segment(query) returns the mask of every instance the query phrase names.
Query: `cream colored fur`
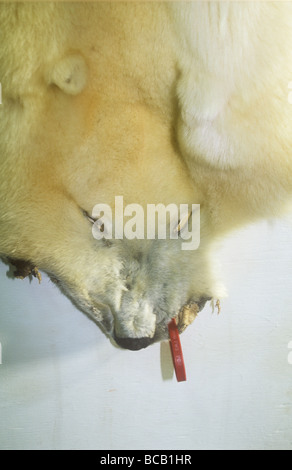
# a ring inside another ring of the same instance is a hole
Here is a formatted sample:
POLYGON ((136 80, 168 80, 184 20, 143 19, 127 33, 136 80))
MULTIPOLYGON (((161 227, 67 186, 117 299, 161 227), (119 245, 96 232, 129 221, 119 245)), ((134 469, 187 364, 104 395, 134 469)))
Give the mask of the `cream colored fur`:
POLYGON ((252 2, 98 3, 62 3, 0 4, 0 81, 2 85, 3 103, 0 107, 0 255, 16 259, 28 260, 51 275, 76 304, 100 323, 110 336, 159 340, 167 336, 167 324, 187 302, 222 296, 223 290, 213 271, 212 245, 225 233, 259 218, 278 214, 289 205, 292 189, 292 107, 288 99, 288 86, 292 79, 292 4, 288 2, 252 2), (113 204, 116 195, 123 195, 126 203, 177 203, 201 204, 201 247, 192 253, 181 251, 178 243, 158 241, 114 241, 109 248, 92 237, 90 223, 83 214, 99 202, 113 204))

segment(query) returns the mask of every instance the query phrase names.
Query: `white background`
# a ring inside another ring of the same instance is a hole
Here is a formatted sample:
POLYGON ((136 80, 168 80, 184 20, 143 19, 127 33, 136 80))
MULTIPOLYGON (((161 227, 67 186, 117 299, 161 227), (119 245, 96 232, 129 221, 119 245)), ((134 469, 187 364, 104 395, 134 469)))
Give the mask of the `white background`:
POLYGON ((231 236, 223 242, 219 256, 222 266, 222 276, 230 296, 222 302, 222 311, 219 317, 208 304, 196 321, 181 337, 188 377, 186 383, 177 383, 173 374, 168 344, 156 344, 145 350, 133 352, 115 348, 89 319, 72 305, 45 276, 40 287, 36 281, 10 279, 7 275, 8 267, 0 264, 0 341, 2 345, 2 364, 0 368, 0 449, 105 449, 109 450, 136 449, 292 449, 292 366, 288 361, 288 344, 292 339, 292 223, 290 218, 274 223, 263 222, 231 236))

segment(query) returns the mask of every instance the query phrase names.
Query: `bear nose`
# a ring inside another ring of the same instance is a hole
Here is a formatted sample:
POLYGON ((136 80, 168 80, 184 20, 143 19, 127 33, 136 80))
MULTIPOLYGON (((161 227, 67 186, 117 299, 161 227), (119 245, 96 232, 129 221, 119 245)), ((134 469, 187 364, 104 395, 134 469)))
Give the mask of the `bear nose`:
POLYGON ((116 342, 120 347, 134 351, 136 351, 145 348, 151 344, 152 342, 152 338, 147 337, 141 338, 125 338, 117 337, 115 334, 114 338, 116 342))

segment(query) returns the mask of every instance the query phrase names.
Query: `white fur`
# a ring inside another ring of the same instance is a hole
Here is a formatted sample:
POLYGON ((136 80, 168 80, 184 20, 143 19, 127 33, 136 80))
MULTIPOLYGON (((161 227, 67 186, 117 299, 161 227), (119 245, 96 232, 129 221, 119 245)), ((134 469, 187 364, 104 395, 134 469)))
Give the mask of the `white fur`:
POLYGON ((292 114, 291 95, 292 65, 292 2, 75 2, 29 3, 1 3, 0 8, 0 80, 2 85, 3 103, 0 107, 0 255, 27 260, 49 273, 66 293, 110 335, 138 340, 147 337, 154 341, 168 337, 167 325, 172 317, 178 317, 182 305, 224 295, 212 250, 218 239, 228 232, 262 217, 279 215, 292 199, 292 114), (96 204, 104 203, 112 206, 118 195, 124 196, 125 204, 139 204, 145 210, 147 204, 201 204, 201 246, 195 251, 181 251, 181 240, 95 240, 92 235, 92 220, 87 216, 96 204))

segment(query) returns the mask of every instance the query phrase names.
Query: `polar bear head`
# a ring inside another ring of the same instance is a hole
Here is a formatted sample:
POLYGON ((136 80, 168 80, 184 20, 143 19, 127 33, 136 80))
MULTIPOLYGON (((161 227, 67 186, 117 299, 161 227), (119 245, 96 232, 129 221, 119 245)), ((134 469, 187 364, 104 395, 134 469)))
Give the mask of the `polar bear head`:
MULTIPOLYGON (((277 82, 277 72, 288 59, 277 62, 282 41, 265 69, 258 57, 269 57, 245 41, 236 45, 234 33, 237 29, 231 21, 217 22, 217 8, 214 22, 209 23, 209 6, 198 5, 206 14, 206 21, 201 21, 201 14, 189 16, 186 4, 183 8, 182 25, 163 3, 123 4, 79 2, 70 4, 60 2, 52 4, 2 4, 0 11, 0 75, 2 94, 0 130, 0 255, 8 257, 18 268, 19 274, 37 273, 36 267, 45 271, 76 304, 102 327, 122 348, 138 349, 168 337, 167 326, 171 318, 176 318, 181 331, 193 320, 207 300, 222 296, 222 290, 213 274, 211 248, 217 237, 244 223, 276 212, 292 190, 291 161, 287 156, 291 145, 291 132, 287 132, 292 106, 283 106, 279 97, 291 78, 288 65, 283 79, 277 82), (200 206, 200 241, 194 249, 182 249, 184 234, 194 222, 195 214, 191 209, 173 219, 170 214, 165 220, 168 236, 143 237, 147 226, 143 217, 144 227, 134 227, 133 214, 116 207, 116 198, 122 198, 124 207, 139 207, 145 216, 149 206, 200 206), (259 82, 249 75, 253 62, 247 66, 243 60, 232 60, 232 47, 225 47, 230 26, 235 49, 247 52, 244 58, 254 57, 264 75, 259 82), (106 217, 94 209, 102 205, 115 217, 106 217), (130 223, 132 236, 120 237, 120 228, 123 233, 130 223), (275 78, 270 72, 270 63, 274 63, 275 78), (194 35, 193 18, 200 33, 194 35), (228 68, 221 69, 222 54, 228 68), (261 92, 255 83, 265 83, 261 92), (222 43, 216 40, 218 34, 222 35, 222 43)), ((260 49, 265 42, 256 31, 252 39, 260 49)), ((288 40, 285 50, 287 59, 291 54, 288 40)), ((250 25, 248 8, 244 28, 250 25)), ((273 29, 265 25, 262 35, 273 29)), ((252 37, 245 31, 244 38, 252 37)))
POLYGON ((3 250, 17 266, 20 261, 46 271, 54 282, 72 299, 75 304, 97 322, 107 334, 123 347, 136 350, 168 337, 167 327, 170 320, 176 317, 180 331, 190 324, 206 302, 219 294, 211 273, 209 258, 208 214, 204 207, 194 215, 192 208, 203 201, 202 195, 191 180, 184 162, 180 159, 171 136, 171 128, 162 121, 161 116, 143 103, 122 94, 129 92, 121 89, 117 95, 112 92, 113 83, 103 84, 102 90, 93 91, 88 84, 88 67, 84 58, 77 54, 69 54, 45 69, 44 78, 45 93, 33 106, 29 98, 20 108, 19 103, 12 103, 22 122, 33 119, 17 167, 13 166, 13 159, 7 158, 6 171, 14 174, 15 184, 8 187, 7 202, 2 213, 7 222, 2 225, 3 250), (133 203, 147 215, 147 207, 190 207, 184 215, 178 212, 175 218, 165 212, 166 236, 159 237, 157 231, 147 238, 147 220, 142 219, 145 236, 134 236, 139 228, 134 227, 133 214, 125 212, 133 203), (195 216, 205 236, 192 248, 184 247, 184 232, 192 223, 195 216), (116 216, 111 220, 103 220, 101 225, 95 225, 102 219, 94 213, 94 207, 106 204, 116 216), (121 217, 123 236, 115 236, 117 217, 121 217), (132 236, 126 237, 123 230, 132 219, 132 236), (102 237, 93 236, 95 227, 102 228, 102 237), (123 206, 118 208, 116 202, 122 198, 123 206))

